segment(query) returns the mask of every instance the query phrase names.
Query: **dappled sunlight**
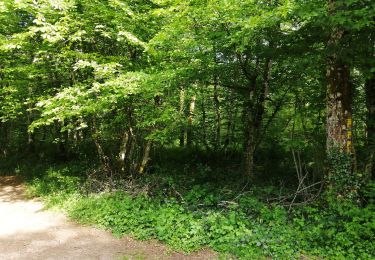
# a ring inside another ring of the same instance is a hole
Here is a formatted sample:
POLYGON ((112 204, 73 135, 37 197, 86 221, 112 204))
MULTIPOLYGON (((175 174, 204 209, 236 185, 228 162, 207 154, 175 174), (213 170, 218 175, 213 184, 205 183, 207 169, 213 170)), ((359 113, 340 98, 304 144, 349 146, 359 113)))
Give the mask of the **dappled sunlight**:
POLYGON ((60 223, 58 222, 63 220, 55 215, 57 214, 49 213, 43 213, 43 206, 41 203, 34 201, 28 201, 20 202, 22 201, 12 202, 3 202, 1 196, 0 201, 0 239, 8 236, 17 234, 21 232, 31 232, 44 230, 60 223))
POLYGON ((0 177, 0 239, 6 238, 24 232, 34 232, 44 230, 57 225, 64 219, 57 216, 57 214, 48 212, 42 214, 44 206, 39 202, 35 200, 27 200, 27 199, 24 193, 24 187, 16 177, 0 177), (40 212, 40 214, 36 213, 40 212))
POLYGON ((22 185, 17 185, 13 187, 9 186, 1 187, 0 185, 0 201, 5 202, 10 202, 21 201, 25 199, 25 196, 23 192, 23 188, 22 185))
POLYGON ((0 176, 0 201, 3 202, 10 202, 21 201, 25 200, 24 188, 23 186, 20 178, 16 176, 0 176))
POLYGON ((64 259, 112 259, 115 254, 126 248, 121 246, 120 240, 115 241, 108 235, 96 230, 93 231, 88 228, 81 228, 78 230, 74 225, 70 226, 51 225, 42 227, 40 231, 23 230, 10 236, 4 236, 0 237, 0 259, 56 259, 60 257, 64 257, 64 259))

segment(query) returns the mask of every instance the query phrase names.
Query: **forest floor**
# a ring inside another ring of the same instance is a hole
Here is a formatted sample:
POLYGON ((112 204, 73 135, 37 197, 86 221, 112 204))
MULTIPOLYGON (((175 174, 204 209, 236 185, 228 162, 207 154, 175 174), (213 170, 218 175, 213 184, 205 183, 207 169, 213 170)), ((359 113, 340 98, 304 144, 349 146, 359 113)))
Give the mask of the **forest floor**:
POLYGON ((187 255, 181 253, 175 252, 167 247, 155 241, 137 241, 128 237, 117 239, 109 232, 91 227, 81 226, 69 220, 62 212, 58 212, 45 209, 42 202, 37 199, 30 199, 25 194, 25 188, 20 179, 13 176, 0 177, 0 259, 26 259, 30 260, 33 259, 109 259, 218 259, 217 255, 210 251, 202 251, 187 255))

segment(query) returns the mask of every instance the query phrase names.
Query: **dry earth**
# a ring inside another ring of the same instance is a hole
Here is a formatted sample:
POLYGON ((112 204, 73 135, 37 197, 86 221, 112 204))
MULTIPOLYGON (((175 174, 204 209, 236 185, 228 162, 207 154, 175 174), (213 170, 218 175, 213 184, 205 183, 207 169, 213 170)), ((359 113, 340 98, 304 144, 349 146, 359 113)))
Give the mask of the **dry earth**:
POLYGON ((121 239, 114 238, 109 232, 91 227, 81 226, 68 220, 66 216, 60 212, 45 210, 42 203, 36 199, 27 199, 24 192, 24 187, 19 179, 12 176, 0 177, 0 259, 23 259, 27 260, 36 259, 77 259, 81 260, 88 259, 188 259, 217 259, 217 255, 209 251, 203 251, 192 254, 188 256, 177 252, 172 251, 165 246, 157 242, 153 241, 144 242, 125 237, 121 239))

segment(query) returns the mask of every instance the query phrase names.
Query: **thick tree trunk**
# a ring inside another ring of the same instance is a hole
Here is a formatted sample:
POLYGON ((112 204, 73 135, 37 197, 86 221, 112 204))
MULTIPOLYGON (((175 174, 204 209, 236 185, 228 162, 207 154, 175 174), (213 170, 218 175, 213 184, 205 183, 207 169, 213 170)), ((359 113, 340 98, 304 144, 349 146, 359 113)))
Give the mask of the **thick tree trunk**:
MULTIPOLYGON (((354 174, 355 168, 355 157, 353 141, 352 125, 353 127, 352 108, 353 92, 352 85, 350 81, 350 67, 347 63, 342 55, 343 51, 348 47, 345 38, 348 32, 338 26, 333 28, 327 46, 327 50, 329 51, 327 73, 326 74, 327 85, 326 100, 326 111, 327 115, 326 124, 326 148, 329 166, 327 176, 328 191, 338 199, 347 199, 352 200, 358 196, 358 185, 354 185, 360 181, 358 176, 354 174)), ((341 5, 339 10, 336 6, 336 1, 329 0, 329 14, 334 15, 342 9, 341 5)))
POLYGON ((368 112, 367 119, 367 138, 368 156, 368 160, 366 168, 366 173, 373 178, 375 177, 375 73, 372 73, 371 77, 367 80, 365 85, 366 95, 366 104, 368 112))
POLYGON ((352 130, 352 87, 350 83, 350 73, 349 66, 343 63, 336 58, 331 58, 327 71, 327 144, 326 142, 328 152, 334 149, 338 150, 340 152, 349 153, 353 153, 352 130))
MULTIPOLYGON (((350 81, 350 70, 349 65, 345 63, 339 55, 340 50, 344 48, 343 39, 345 32, 343 28, 333 27, 327 46, 327 49, 331 52, 328 61, 328 65, 326 77, 327 79, 327 126, 327 141, 326 139, 327 152, 329 153, 334 149, 344 153, 353 153, 352 132, 352 87, 350 81)), ((336 0, 328 0, 328 11, 331 16, 336 14, 336 0)))

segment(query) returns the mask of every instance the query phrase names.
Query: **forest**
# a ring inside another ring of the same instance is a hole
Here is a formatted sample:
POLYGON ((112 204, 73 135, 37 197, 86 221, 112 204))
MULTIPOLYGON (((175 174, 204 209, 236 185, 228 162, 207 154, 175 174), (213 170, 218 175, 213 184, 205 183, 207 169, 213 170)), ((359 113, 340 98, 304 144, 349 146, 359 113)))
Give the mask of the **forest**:
POLYGON ((185 254, 207 248, 216 252, 225 259, 375 259, 375 1, 369 0, 0 0, 0 175, 22 175, 30 194, 43 198, 47 206, 61 209, 77 222, 95 225, 111 230, 117 236, 130 235, 138 239, 156 239, 185 254))

